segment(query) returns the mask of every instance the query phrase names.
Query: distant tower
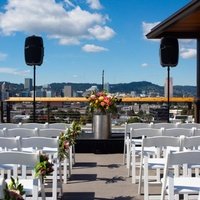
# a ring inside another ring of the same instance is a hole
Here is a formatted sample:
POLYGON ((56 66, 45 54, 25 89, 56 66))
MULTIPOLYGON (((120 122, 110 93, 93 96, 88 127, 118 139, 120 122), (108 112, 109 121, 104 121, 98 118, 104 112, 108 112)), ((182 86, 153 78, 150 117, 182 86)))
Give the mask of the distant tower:
POLYGON ((64 86, 64 91, 63 89, 64 97, 72 97, 72 86, 64 86))
POLYGON ((30 78, 25 78, 24 87, 25 90, 31 91, 32 89, 32 79, 30 78))
MULTIPOLYGON (((169 94, 170 92, 169 97, 173 97, 173 79, 174 78, 170 77, 169 82, 169 94)), ((164 88, 164 96, 167 97, 168 97, 168 78, 166 78, 164 88)))

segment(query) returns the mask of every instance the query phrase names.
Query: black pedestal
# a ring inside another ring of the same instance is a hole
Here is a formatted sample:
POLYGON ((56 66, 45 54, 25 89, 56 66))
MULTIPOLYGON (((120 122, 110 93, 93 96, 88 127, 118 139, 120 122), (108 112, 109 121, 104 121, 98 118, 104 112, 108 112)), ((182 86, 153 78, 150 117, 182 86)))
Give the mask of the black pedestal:
POLYGON ((119 138, 113 138, 104 140, 88 139, 78 139, 76 143, 75 148, 76 153, 103 153, 101 154, 110 153, 123 153, 123 150, 124 140, 119 138))

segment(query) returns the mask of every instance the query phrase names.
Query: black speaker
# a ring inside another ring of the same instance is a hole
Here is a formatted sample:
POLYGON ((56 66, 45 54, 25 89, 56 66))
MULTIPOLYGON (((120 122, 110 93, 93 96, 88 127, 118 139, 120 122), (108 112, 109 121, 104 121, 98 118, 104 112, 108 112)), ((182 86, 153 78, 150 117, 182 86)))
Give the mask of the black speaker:
POLYGON ((169 67, 174 67, 178 64, 179 50, 178 42, 177 38, 169 37, 164 37, 161 39, 160 50, 160 64, 164 67, 171 66, 169 67))
POLYGON ((27 65, 32 65, 30 66, 37 65, 41 65, 43 61, 44 52, 43 41, 42 37, 36 36, 32 35, 34 36, 27 37, 25 41, 25 47, 24 51, 25 55, 25 61, 27 65))

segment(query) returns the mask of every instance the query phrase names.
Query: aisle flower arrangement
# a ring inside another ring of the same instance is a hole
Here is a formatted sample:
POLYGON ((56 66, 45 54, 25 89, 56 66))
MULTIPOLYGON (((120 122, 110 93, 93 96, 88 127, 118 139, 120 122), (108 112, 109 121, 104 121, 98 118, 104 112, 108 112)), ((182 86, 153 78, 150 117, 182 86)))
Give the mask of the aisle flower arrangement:
POLYGON ((58 156, 60 161, 65 160, 63 159, 68 158, 69 154, 69 150, 70 146, 74 145, 76 142, 77 137, 78 137, 81 132, 81 124, 77 121, 73 121, 70 127, 68 128, 63 132, 62 131, 59 137, 59 142, 58 156))
POLYGON ((48 156, 44 154, 40 154, 40 161, 36 164, 34 169, 35 171, 35 176, 37 177, 41 177, 42 179, 43 182, 44 180, 44 179, 54 171, 53 166, 54 164, 53 163, 49 161, 49 157, 48 156))
POLYGON ((87 97, 89 101, 89 108, 90 112, 94 113, 94 112, 98 114, 115 113, 117 112, 117 103, 118 105, 121 101, 121 98, 119 98, 116 96, 114 96, 104 91, 100 92, 95 92, 95 91, 91 93, 90 96, 87 97))
POLYGON ((18 182, 20 181, 17 179, 19 178, 15 179, 12 177, 11 176, 11 180, 7 185, 6 183, 6 188, 4 190, 4 199, 7 200, 24 200, 23 196, 25 193, 24 189, 22 184, 18 182))

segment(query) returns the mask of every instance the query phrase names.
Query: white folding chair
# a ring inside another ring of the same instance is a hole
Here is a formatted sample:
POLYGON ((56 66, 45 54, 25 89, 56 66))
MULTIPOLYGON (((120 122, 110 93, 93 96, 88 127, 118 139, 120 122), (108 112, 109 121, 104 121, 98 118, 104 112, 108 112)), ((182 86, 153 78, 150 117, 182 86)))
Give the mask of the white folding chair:
MULTIPOLYGON (((16 137, 0 137, 0 152, 9 151, 19 151, 20 149, 20 137, 18 136, 16 137)), ((13 169, 14 165, 7 165, 3 164, 3 165, 0 164, 1 177, 4 178, 5 172, 5 168, 7 172, 7 177, 10 178, 11 176, 11 170, 13 169)))
MULTIPOLYGON (((183 151, 192 150, 200 150, 200 136, 193 136, 191 137, 184 137, 182 143, 183 151)), ((192 174, 192 170, 194 170, 196 178, 197 177, 199 177, 200 164, 198 165, 191 165, 190 167, 190 171, 188 173, 190 172, 190 176, 192 174)))
POLYGON ((130 159, 126 156, 129 154, 130 150, 129 151, 130 143, 130 133, 131 129, 147 128, 150 128, 151 126, 151 124, 149 123, 125 123, 124 136, 124 143, 123 158, 123 164, 127 164, 127 168, 128 166, 128 161, 129 163, 128 159, 130 159))
POLYGON ((143 176, 144 178, 144 200, 149 200, 149 184, 151 183, 155 184, 156 183, 160 183, 160 169, 164 169, 165 157, 167 155, 167 151, 165 149, 168 147, 179 147, 181 150, 181 140, 179 137, 165 136, 155 136, 157 137, 153 137, 143 138, 142 147, 142 151, 140 165, 140 173, 139 180, 138 193, 141 194, 142 178, 143 176), (148 154, 144 151, 146 147, 155 147, 159 150, 158 151, 155 158, 150 158, 148 154), (156 175, 154 178, 155 181, 152 180, 153 177, 151 177, 151 182, 149 181, 150 179, 149 174, 149 170, 154 170, 156 171, 156 175))
POLYGON ((38 129, 36 128, 32 129, 24 128, 14 128, 12 129, 6 129, 5 132, 5 137, 14 137, 18 136, 23 137, 33 137, 38 136, 38 129))
POLYGON ((164 175, 162 183, 161 198, 161 200, 166 200, 165 195, 168 194, 168 200, 179 199, 179 194, 184 194, 184 197, 186 194, 186 199, 188 198, 187 194, 195 195, 199 195, 192 199, 196 199, 200 200, 200 178, 198 177, 194 177, 188 176, 188 166, 198 164, 199 166, 200 162, 200 151, 183 151, 181 152, 170 152, 167 157, 166 159, 164 171, 164 175), (182 166, 182 172, 181 176, 175 176, 171 171, 171 166, 182 166))
POLYGON ((53 176, 49 177, 46 178, 48 179, 52 179, 52 199, 57 199, 57 188, 58 184, 57 183, 57 170, 59 167, 59 171, 60 177, 59 176, 60 184, 59 186, 61 194, 62 194, 62 181, 60 164, 58 158, 58 136, 57 138, 39 137, 31 137, 27 138, 21 138, 21 150, 24 151, 30 150, 31 147, 33 152, 39 150, 41 151, 39 152, 45 153, 54 164, 54 167, 53 176))
MULTIPOLYGON (((130 176, 130 172, 131 172, 132 178, 132 183, 136 183, 137 176, 136 175, 136 168, 137 166, 136 157, 139 157, 140 159, 141 154, 142 146, 141 148, 142 139, 140 139, 144 136, 146 137, 161 136, 162 134, 162 129, 144 128, 132 129, 131 127, 130 136, 130 141, 132 141, 128 144, 131 146, 127 149, 131 149, 130 150, 127 154, 128 160, 127 158, 128 164, 128 176, 130 176), (139 137, 139 141, 138 143, 138 139, 139 137)), ((145 152, 149 154, 149 155, 153 155, 155 154, 156 148, 152 147, 150 148, 145 148, 145 152)))
MULTIPOLYGON (((0 164, 3 165, 13 164, 16 165, 23 165, 28 167, 32 169, 34 169, 35 165, 39 162, 39 152, 31 153, 20 152, 14 151, 7 151, 3 152, 0 152, 0 164)), ((40 189, 43 188, 43 184, 40 178, 35 178, 34 174, 34 170, 32 170, 33 175, 32 178, 27 178, 26 173, 25 174, 23 170, 22 173, 22 174, 19 179, 19 183, 20 183, 23 185, 26 197, 27 196, 32 196, 31 200, 32 199, 36 200, 39 199, 39 193, 42 192, 42 196, 44 200, 45 198, 44 190, 40 189)), ((15 178, 19 177, 18 176, 18 172, 16 170, 13 176, 15 178)))

